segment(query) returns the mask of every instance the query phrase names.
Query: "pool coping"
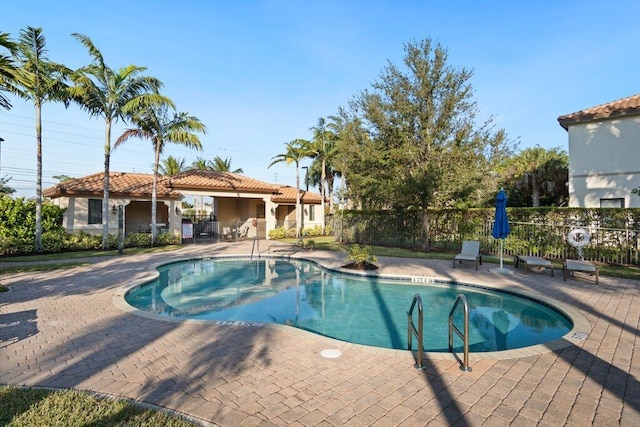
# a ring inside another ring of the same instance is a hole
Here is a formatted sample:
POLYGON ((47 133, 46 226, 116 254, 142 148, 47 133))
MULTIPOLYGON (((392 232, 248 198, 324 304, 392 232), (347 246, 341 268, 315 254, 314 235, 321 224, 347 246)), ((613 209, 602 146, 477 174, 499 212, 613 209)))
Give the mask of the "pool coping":
MULTIPOLYGON (((128 293, 154 280, 159 277, 158 267, 170 264, 199 260, 224 259, 247 259, 252 258, 245 254, 227 254, 221 255, 186 257, 151 264, 148 268, 148 275, 119 287, 112 296, 112 303, 121 311, 145 318, 167 322, 177 323, 217 325, 221 327, 252 327, 271 328, 307 336, 312 335, 326 341, 328 345, 338 346, 342 348, 354 346, 373 353, 395 355, 405 357, 410 350, 391 349, 347 342, 290 326, 271 323, 232 321, 218 321, 175 318, 154 314, 135 308, 126 302, 125 298, 128 293)), ((573 308, 544 294, 512 287, 490 284, 478 284, 455 281, 461 285, 483 289, 502 291, 527 298, 551 307, 566 316, 573 324, 573 328, 560 338, 541 344, 515 349, 490 352, 469 352, 469 361, 490 360, 503 360, 534 356, 555 351, 574 345, 580 346, 591 332, 591 325, 585 317, 573 308)), ((282 255, 260 254, 253 257, 261 259, 301 260, 313 263, 326 270, 342 274, 360 277, 372 277, 383 280, 408 281, 413 284, 442 282, 454 283, 451 279, 435 276, 406 275, 398 274, 380 274, 368 271, 357 271, 325 265, 321 260, 295 255, 282 255)), ((460 360, 457 354, 445 352, 424 352, 425 357, 432 360, 460 360)))

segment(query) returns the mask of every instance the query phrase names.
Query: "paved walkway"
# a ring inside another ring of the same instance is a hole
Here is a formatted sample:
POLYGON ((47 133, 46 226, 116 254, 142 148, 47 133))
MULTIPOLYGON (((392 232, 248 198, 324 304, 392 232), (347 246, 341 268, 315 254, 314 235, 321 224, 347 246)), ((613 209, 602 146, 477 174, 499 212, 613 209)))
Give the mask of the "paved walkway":
MULTIPOLYGON (((427 355, 425 371, 415 370, 413 356, 409 351, 387 350, 345 343, 284 326, 251 327, 188 322, 159 321, 123 311, 114 304, 125 285, 148 276, 151 265, 186 257, 249 253, 251 245, 236 243, 188 246, 176 252, 98 259, 92 266, 65 270, 0 276, 0 283, 10 286, 11 292, 0 293, 0 384, 82 389, 131 398, 177 411, 209 424, 224 426, 278 425, 319 426, 509 425, 640 426, 640 343, 637 336, 640 317, 640 282, 606 277, 596 286, 588 275, 563 281, 561 274, 519 270, 512 276, 488 271, 497 265, 484 264, 477 273, 470 264, 452 269, 450 261, 380 258, 378 274, 430 276, 532 292, 561 302, 588 320, 589 325, 559 348, 545 348, 521 357, 472 356, 472 372, 464 373, 450 356, 427 355), (343 356, 331 360, 320 355, 323 349, 339 349, 343 356)), ((315 251, 297 254, 336 268, 344 262, 344 253, 315 251)))

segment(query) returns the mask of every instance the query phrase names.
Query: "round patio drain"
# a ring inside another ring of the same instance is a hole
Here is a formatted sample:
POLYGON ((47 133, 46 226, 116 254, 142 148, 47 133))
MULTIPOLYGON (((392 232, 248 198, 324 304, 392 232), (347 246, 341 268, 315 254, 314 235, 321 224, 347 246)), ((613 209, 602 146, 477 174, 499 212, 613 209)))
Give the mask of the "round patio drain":
POLYGON ((342 354, 339 350, 335 349, 326 349, 321 351, 321 353, 320 353, 322 357, 330 359, 339 358, 342 354))

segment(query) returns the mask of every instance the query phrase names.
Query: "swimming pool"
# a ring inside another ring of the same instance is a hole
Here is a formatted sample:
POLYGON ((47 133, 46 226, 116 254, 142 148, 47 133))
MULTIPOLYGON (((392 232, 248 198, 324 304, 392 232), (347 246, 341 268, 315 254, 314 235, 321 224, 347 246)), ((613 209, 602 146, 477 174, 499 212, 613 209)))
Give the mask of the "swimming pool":
MULTIPOLYGON (((420 294, 424 305, 425 351, 448 352, 448 316, 457 295, 463 293, 469 302, 470 334, 470 352, 486 352, 521 348, 556 340, 571 330, 572 322, 557 310, 534 300, 507 293, 443 281, 425 284, 416 284, 405 281, 359 277, 327 271, 313 262, 272 258, 253 260, 234 258, 212 258, 186 261, 159 266, 159 279, 130 290, 125 296, 126 302, 135 308, 162 316, 191 319, 285 324, 344 341, 379 347, 397 349, 407 349, 407 311, 415 294, 420 294)), ((457 325, 462 325, 462 310, 458 310, 454 318, 457 325)), ((457 339, 455 347, 458 351, 463 344, 457 339)))

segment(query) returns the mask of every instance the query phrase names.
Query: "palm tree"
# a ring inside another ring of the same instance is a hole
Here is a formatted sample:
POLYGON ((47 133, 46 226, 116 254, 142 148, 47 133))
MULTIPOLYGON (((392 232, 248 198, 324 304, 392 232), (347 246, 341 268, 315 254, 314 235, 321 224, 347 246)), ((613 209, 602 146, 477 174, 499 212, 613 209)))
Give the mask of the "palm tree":
POLYGON ((195 170, 204 171, 211 170, 210 162, 203 158, 197 157, 190 167, 189 170, 195 170))
POLYGON ((159 170, 161 175, 168 176, 173 176, 179 174, 185 170, 185 158, 177 158, 170 155, 167 158, 162 160, 159 166, 159 170))
POLYGON ((530 190, 532 206, 539 207, 541 196, 545 194, 561 193, 566 190, 564 184, 568 179, 568 157, 566 153, 558 148, 551 149, 547 150, 539 146, 523 149, 518 155, 506 161, 516 179, 516 186, 524 190, 528 193, 530 190))
POLYGON ((156 205, 157 199, 157 182, 160 157, 164 149, 165 143, 170 142, 199 150, 203 149, 202 145, 196 133, 206 133, 206 127, 196 117, 190 116, 185 112, 169 114, 170 104, 143 106, 139 111, 132 113, 132 121, 136 127, 127 129, 115 142, 114 149, 129 139, 135 137, 150 140, 153 145, 155 156, 153 168, 152 207, 151 215, 152 233, 152 246, 155 242, 157 231, 156 219, 157 213, 156 205))
POLYGON ((301 213, 300 192, 299 165, 300 161, 309 156, 309 141, 302 139, 296 139, 286 144, 287 149, 285 153, 279 154, 273 157, 271 162, 268 167, 269 168, 277 163, 284 162, 287 164, 295 163, 296 167, 296 237, 300 236, 301 213))
MULTIPOLYGON (((309 129, 313 131, 313 139, 310 144, 309 149, 312 158, 320 161, 320 192, 322 200, 321 201, 321 211, 324 218, 325 212, 325 195, 326 173, 326 126, 324 116, 318 119, 318 125, 309 129)), ((323 226, 322 234, 324 234, 324 228, 323 226)))
POLYGON ((106 65, 102 53, 95 46, 89 37, 76 33, 72 34, 88 51, 94 62, 77 70, 72 77, 75 84, 70 90, 73 99, 93 117, 102 117, 105 121, 104 168, 104 182, 102 212, 102 246, 103 250, 108 249, 109 181, 109 174, 111 147, 111 125, 120 119, 125 120, 135 111, 146 105, 166 103, 173 107, 173 103, 169 99, 158 94, 162 84, 157 78, 140 75, 147 68, 131 65, 114 70, 106 65))
POLYGON ((217 155, 211 163, 212 170, 223 172, 230 172, 239 174, 243 174, 243 169, 239 168, 232 171, 231 168, 231 158, 227 158, 223 159, 217 155))
POLYGON ((42 28, 29 27, 21 30, 15 53, 16 70, 14 74, 15 78, 13 82, 7 85, 9 91, 24 99, 31 101, 35 106, 36 146, 37 165, 36 176, 36 224, 34 250, 39 254, 42 250, 42 124, 41 113, 43 104, 47 102, 59 101, 68 106, 69 100, 66 81, 71 71, 65 67, 48 60, 45 38, 42 33, 42 28))
POLYGON ((222 159, 221 157, 217 156, 212 160, 207 160, 203 158, 198 157, 192 164, 190 168, 191 170, 210 171, 228 172, 242 174, 243 170, 242 167, 231 171, 231 158, 222 159))
POLYGON ((8 110, 12 107, 9 99, 5 97, 2 93, 3 90, 8 90, 7 85, 13 85, 15 80, 15 67, 11 56, 17 54, 17 47, 15 43, 10 40, 8 33, 0 32, 0 46, 8 51, 9 55, 0 53, 0 107, 8 110))
POLYGON ((320 191, 322 198, 322 208, 323 216, 325 213, 325 201, 328 192, 330 203, 330 212, 333 212, 332 193, 335 170, 332 164, 332 161, 336 151, 335 146, 335 142, 337 135, 331 128, 336 129, 337 124, 335 116, 329 116, 334 122, 327 125, 324 118, 318 118, 318 126, 310 128, 314 133, 314 138, 310 146, 311 156, 314 160, 311 170, 320 171, 320 191))

